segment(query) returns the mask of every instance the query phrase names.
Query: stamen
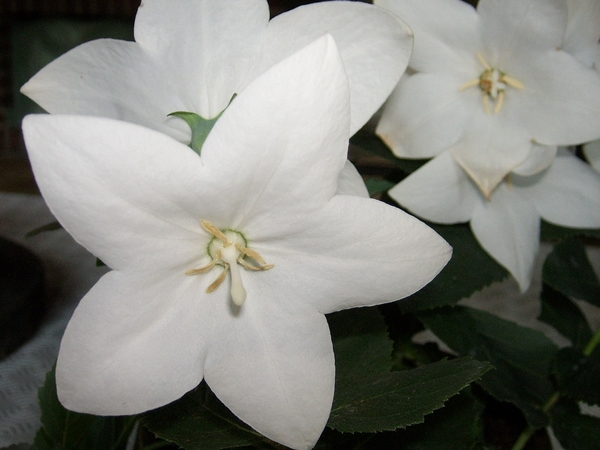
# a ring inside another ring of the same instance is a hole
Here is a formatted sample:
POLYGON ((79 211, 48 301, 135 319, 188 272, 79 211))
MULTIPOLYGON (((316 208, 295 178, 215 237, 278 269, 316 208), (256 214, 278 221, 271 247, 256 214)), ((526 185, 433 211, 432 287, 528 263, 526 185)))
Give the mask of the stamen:
POLYGON ((214 267, 216 263, 217 262, 213 260, 213 261, 205 266, 196 269, 192 269, 185 272, 186 275, 195 275, 200 274, 206 272, 214 267))
POLYGON ((523 89, 526 87, 520 81, 508 75, 504 74, 502 77, 502 81, 508 85, 514 88, 519 89, 523 89))
POLYGON ((498 94, 498 96, 496 104, 494 109, 494 113, 497 114, 499 113, 503 105, 504 101, 504 91, 500 91, 498 94))
POLYGON ((492 68, 488 62, 485 59, 481 53, 482 52, 477 52, 476 55, 478 59, 482 65, 486 70, 491 70, 492 68))
POLYGON ((481 80, 478 78, 476 79, 474 79, 465 83, 459 87, 459 91, 461 91, 461 92, 469 88, 479 85, 481 80))
POLYGON ((483 95, 482 100, 483 98, 483 103, 484 109, 486 114, 489 115, 490 113, 489 99, 487 93, 484 92, 483 95))
POLYGON ((224 245, 231 244, 231 243, 223 233, 208 221, 202 220, 200 223, 203 228, 208 232, 214 236, 221 240, 224 245))

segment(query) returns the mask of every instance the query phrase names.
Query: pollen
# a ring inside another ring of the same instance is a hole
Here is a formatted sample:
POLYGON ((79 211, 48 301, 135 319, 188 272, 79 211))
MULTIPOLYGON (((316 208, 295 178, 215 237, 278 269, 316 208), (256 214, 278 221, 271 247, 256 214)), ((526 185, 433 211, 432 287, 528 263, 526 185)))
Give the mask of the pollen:
POLYGON ((185 275, 196 275, 205 273, 218 266, 223 267, 222 271, 212 284, 208 286, 206 292, 211 293, 218 289, 226 278, 227 273, 230 273, 231 282, 230 289, 231 299, 235 305, 240 306, 246 301, 247 293, 242 282, 240 266, 249 271, 264 271, 273 268, 274 264, 267 264, 260 254, 249 248, 246 238, 241 232, 230 229, 220 230, 204 219, 200 224, 204 230, 213 236, 207 246, 207 254, 211 259, 210 263, 202 267, 188 270, 185 275))
POLYGON ((496 68, 492 67, 479 52, 476 54, 479 61, 485 70, 481 74, 478 78, 471 80, 459 87, 460 92, 472 87, 478 86, 482 92, 482 100, 484 109, 487 115, 491 113, 490 102, 494 102, 494 106, 493 110, 494 114, 498 114, 504 105, 505 97, 505 91, 508 86, 519 90, 524 89, 524 85, 519 81, 496 68))

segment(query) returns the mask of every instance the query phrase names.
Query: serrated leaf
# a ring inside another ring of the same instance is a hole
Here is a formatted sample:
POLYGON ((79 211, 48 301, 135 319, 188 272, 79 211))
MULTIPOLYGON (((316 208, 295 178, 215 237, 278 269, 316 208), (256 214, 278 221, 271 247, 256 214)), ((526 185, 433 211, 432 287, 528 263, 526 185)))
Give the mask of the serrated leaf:
POLYGON ((447 400, 473 381, 478 379, 492 367, 487 363, 473 360, 469 358, 462 358, 449 361, 445 360, 414 369, 360 377, 348 377, 338 380, 334 402, 328 426, 342 432, 374 432, 404 428, 410 425, 423 422, 424 416, 442 407, 447 400))
POLYGON ((590 263, 582 243, 576 239, 568 239, 556 245, 544 263, 542 273, 542 277, 543 281, 556 290, 567 296, 586 301, 596 306, 600 306, 600 283, 596 274, 590 263))
POLYGON ((172 442, 187 450, 216 450, 234 448, 258 444, 266 440, 238 419, 216 398, 204 382, 199 387, 179 400, 163 407, 146 414, 144 418, 144 425, 159 438, 172 442))
POLYGON ((374 134, 360 129, 355 135, 350 138, 350 143, 355 146, 374 154, 394 163, 398 168, 408 175, 424 165, 429 160, 423 159, 409 159, 397 158, 385 144, 374 134))
POLYGON ((482 249, 476 240, 467 224, 451 225, 439 225, 427 223, 428 225, 444 238, 453 248, 452 259, 435 279, 418 292, 407 298, 398 302, 398 307, 404 312, 430 309, 442 306, 455 304, 461 299, 467 297, 496 281, 500 281, 506 278, 508 273, 482 249))
POLYGON ((39 391, 38 396, 42 412, 41 419, 42 426, 36 435, 34 444, 37 450, 86 450, 125 449, 127 432, 133 427, 135 417, 104 417, 78 413, 66 410, 59 401, 56 391, 56 384, 54 368, 47 374, 45 383, 39 391))
POLYGON ((382 315, 376 308, 355 308, 334 313, 327 316, 333 341, 336 369, 336 378, 368 375, 391 371, 392 365, 393 341, 389 338, 386 325, 382 315))
POLYGON ((485 312, 462 306, 440 308, 432 311, 421 312, 417 315, 429 329, 455 351, 461 355, 467 355, 482 361, 489 361, 496 369, 488 373, 478 383, 494 397, 499 400, 513 403, 522 410, 528 421, 536 429, 547 425, 549 417, 540 409, 553 392, 553 387, 549 379, 552 361, 558 350, 557 346, 542 333, 518 325, 485 312))
POLYGON ((568 228, 546 222, 542 220, 541 225, 541 239, 549 241, 558 241, 571 238, 578 236, 582 236, 594 238, 600 238, 600 229, 588 229, 568 228))
POLYGON ((578 350, 571 348, 563 348, 558 353, 554 365, 554 372, 561 394, 575 401, 582 401, 589 404, 600 404, 600 347, 596 347, 595 351, 588 357, 578 350))
POLYGON ((580 414, 578 405, 574 402, 566 399, 562 399, 552 408, 550 412, 552 420, 552 428, 555 435, 565 450, 587 450, 598 449, 600 444, 600 419, 585 415, 580 414))
POLYGON ((569 298, 544 283, 542 290, 541 297, 541 311, 539 320, 549 324, 571 341, 572 345, 581 350, 585 347, 587 343, 592 337, 592 333, 586 318, 576 304, 572 302, 569 298))

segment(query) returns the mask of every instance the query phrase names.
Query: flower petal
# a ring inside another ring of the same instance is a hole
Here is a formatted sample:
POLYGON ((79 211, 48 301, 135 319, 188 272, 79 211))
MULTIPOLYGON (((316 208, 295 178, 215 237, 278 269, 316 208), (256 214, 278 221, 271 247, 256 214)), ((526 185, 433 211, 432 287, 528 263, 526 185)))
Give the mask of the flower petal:
MULTIPOLYGON (((562 51, 549 51, 541 57, 519 64, 519 68, 525 72, 516 75, 526 86, 514 97, 519 103, 516 113, 518 118, 531 133, 533 138, 540 144, 553 145, 573 145, 592 140, 600 137, 600 126, 598 120, 600 113, 600 74, 592 69, 584 66, 572 56, 562 51)), ((514 98, 507 95, 507 104, 514 98)))
POLYGON ((338 176, 346 161, 349 132, 349 92, 343 66, 334 41, 330 35, 325 35, 298 52, 277 64, 251 83, 232 103, 218 121, 203 146, 202 161, 211 174, 214 183, 223 185, 220 209, 214 218, 205 218, 218 227, 231 227, 242 230, 253 240, 269 239, 273 236, 285 235, 303 224, 301 220, 290 220, 290 217, 302 217, 321 207, 336 193, 338 176), (219 223, 226 218, 229 223, 219 223))
POLYGON ((479 27, 479 18, 474 8, 464 2, 457 0, 375 0, 374 4, 389 10, 396 14, 412 28, 415 36, 414 50, 410 60, 410 66, 416 70, 427 72, 439 72, 458 71, 470 76, 478 70, 475 53, 481 49, 481 41, 479 27))
POLYGON ((565 0, 480 0, 476 9, 480 16, 483 41, 488 60, 494 67, 503 67, 517 55, 527 55, 531 58, 534 53, 552 50, 560 48, 567 23, 567 6, 565 0))
POLYGON ((448 224, 467 222, 472 218, 473 211, 478 204, 485 200, 472 181, 454 160, 449 152, 443 152, 403 180, 389 191, 390 196, 401 205, 420 217, 432 222, 448 224))
POLYGON ((553 162, 557 152, 557 146, 547 146, 534 143, 533 142, 531 150, 526 160, 513 170, 513 173, 523 176, 528 176, 536 174, 549 167, 553 162))
POLYGON ((480 93, 474 90, 460 92, 459 87, 465 82, 461 77, 451 74, 432 73, 434 74, 417 73, 403 78, 387 102, 377 127, 376 132, 398 157, 411 158, 424 158, 433 157, 457 142, 463 135, 476 108, 480 107, 480 93))
POLYGON ((539 246, 540 219, 539 214, 528 199, 517 189, 508 187, 506 183, 501 183, 494 192, 490 201, 480 203, 475 210, 470 225, 473 232, 479 243, 494 259, 511 273, 519 285, 521 292, 525 292, 530 285, 535 259, 539 246))
POLYGON ((567 52, 577 57, 584 63, 591 66, 594 61, 600 61, 600 60, 592 58, 579 57, 594 52, 592 51, 600 52, 600 47, 599 43, 600 35, 600 2, 596 1, 582 0, 567 0, 568 8, 568 22, 562 47, 567 52))
POLYGON ((362 177, 356 168, 348 159, 345 163, 344 167, 340 173, 338 179, 336 194, 354 195, 366 198, 369 198, 369 193, 362 177))
POLYGON ((450 148, 450 152, 458 163, 477 184, 485 196, 489 197, 495 188, 507 174, 523 163, 529 154, 532 146, 528 132, 515 121, 511 109, 513 105, 508 104, 497 114, 485 114, 482 109, 478 114, 473 114, 471 123, 463 139, 450 148))
POLYGON ((582 228, 600 228, 600 175, 588 165, 581 161, 567 150, 561 149, 552 165, 546 171, 535 176, 526 178, 514 177, 513 183, 522 189, 543 218, 548 221, 562 226, 582 228))
POLYGON ((30 115, 23 120, 23 131, 33 170, 39 187, 51 210, 67 231, 80 243, 112 268, 157 266, 176 267, 191 263, 205 233, 199 227, 199 212, 207 206, 205 201, 199 203, 193 193, 198 190, 202 168, 201 160, 191 149, 160 133, 135 125, 110 119, 80 116, 30 115))
POLYGON ((225 303, 225 291, 221 292, 223 298, 206 298, 205 286, 200 278, 188 277, 182 272, 165 274, 154 269, 146 272, 138 271, 125 273, 113 271, 105 275, 80 302, 67 327, 62 340, 56 368, 58 396, 62 404, 69 410, 99 415, 128 415, 150 410, 174 401, 199 384, 203 376, 203 366, 208 329, 203 324, 210 320, 210 307, 215 301, 225 303))
POLYGON ((332 34, 336 42, 349 80, 351 105, 351 126, 350 133, 353 134, 364 125, 383 103, 395 86, 406 68, 412 49, 412 32, 403 22, 388 12, 360 2, 335 2, 321 2, 302 6, 276 17, 269 23, 262 52, 263 59, 260 66, 266 68, 326 33, 332 34))
POLYGON ((269 275, 275 269, 248 278, 248 299, 238 311, 233 311, 229 305, 221 303, 213 319, 220 325, 211 341, 205 364, 205 379, 217 397, 241 419, 268 438, 295 449, 308 449, 313 447, 325 426, 330 413, 334 389, 334 357, 328 326, 324 316, 301 302, 289 301, 298 295, 292 291, 286 292, 265 283, 255 284, 255 280, 263 275, 269 275))
POLYGON ((596 140, 587 144, 583 146, 583 151, 588 162, 598 171, 600 171, 600 140, 596 140))
MULTIPOLYGON (((276 266, 263 277, 274 285, 278 285, 282 293, 301 292, 303 302, 309 302, 323 314, 354 307, 375 305, 403 298, 417 291, 434 278, 450 259, 452 249, 440 236, 422 222, 398 209, 378 201, 354 196, 339 195, 334 197, 321 212, 302 219, 303 227, 286 237, 264 244, 264 253, 270 255, 270 260, 276 266), (277 274, 286 274, 286 279, 277 274)), ((289 298, 285 293, 286 301, 293 301, 293 297, 289 298)))

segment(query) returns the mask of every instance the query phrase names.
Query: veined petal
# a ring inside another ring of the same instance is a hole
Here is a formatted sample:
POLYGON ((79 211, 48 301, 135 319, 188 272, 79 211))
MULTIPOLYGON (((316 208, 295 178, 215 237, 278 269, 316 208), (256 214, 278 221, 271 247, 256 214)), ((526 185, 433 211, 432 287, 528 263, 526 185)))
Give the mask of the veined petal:
POLYGON ((81 116, 31 115, 23 120, 23 132, 33 170, 39 187, 51 210, 67 231, 80 243, 112 268, 159 266, 167 269, 189 264, 205 234, 199 226, 199 214, 203 207, 191 193, 198 190, 202 165, 200 159, 191 149, 163 134, 135 125, 110 119, 81 116))
POLYGON ((405 21, 412 29, 415 35, 414 50, 410 60, 410 66, 419 71, 430 72, 441 72, 458 71, 470 76, 479 70, 475 53, 481 49, 480 26, 479 16, 473 7, 459 0, 401 0, 375 0, 374 4, 389 10, 405 21))
POLYGON ((591 165, 598 171, 600 171, 600 140, 596 140, 585 145, 584 144, 583 150, 586 158, 591 165))
POLYGON ((485 200, 473 182, 453 159, 449 152, 443 152, 406 178, 389 191, 389 195, 401 205, 420 217, 433 222, 448 224, 467 222, 472 218, 473 212, 477 205, 485 200))
POLYGON ((308 302, 321 313, 328 313, 352 307, 375 305, 403 298, 417 291, 434 278, 450 259, 452 249, 438 234, 417 219, 396 208, 391 208, 379 201, 353 196, 340 195, 333 197, 321 213, 305 217, 302 228, 298 228, 294 233, 264 245, 264 253, 269 254, 275 267, 263 278, 273 285, 277 285, 286 301, 293 301, 294 297, 288 296, 286 292, 301 292, 303 301, 308 302), (282 274, 303 273, 303 277, 282 277, 282 274))
POLYGON ((182 121, 166 117, 170 112, 186 110, 185 96, 180 96, 176 85, 172 83, 172 75, 169 70, 156 64, 137 43, 107 39, 101 39, 78 46, 47 65, 33 77, 21 88, 21 92, 29 97, 51 114, 75 114, 108 117, 143 125, 169 135, 182 142, 189 142, 190 134, 189 127, 182 121))
POLYGON ((523 176, 528 176, 533 175, 542 171, 549 167, 553 162, 557 152, 557 146, 547 146, 534 143, 533 142, 531 150, 526 160, 513 170, 513 173, 523 176))
POLYGON ((530 202, 545 220, 562 226, 582 228, 600 228, 600 175, 588 165, 581 161, 567 150, 561 149, 558 154, 553 164, 544 172, 532 177, 514 177, 513 183, 530 198, 530 202))
POLYGON ((395 86, 406 68, 412 49, 412 33, 406 24, 388 12, 360 2, 332 1, 304 5, 274 18, 269 24, 265 34, 260 67, 266 68, 326 33, 331 34, 334 38, 344 64, 350 88, 351 114, 351 122, 350 133, 353 134, 364 125, 383 103, 395 86))
POLYGON ((486 114, 482 111, 472 116, 472 120, 464 136, 460 141, 450 148, 450 152, 457 162, 477 184, 485 196, 489 197, 493 191, 506 175, 520 165, 526 159, 530 152, 532 144, 528 131, 513 120, 514 116, 512 110, 514 105, 508 104, 497 114, 486 114))
POLYGON ((211 306, 216 302, 225 303, 225 291, 206 299, 202 279, 187 276, 182 272, 165 273, 154 269, 149 271, 110 272, 104 276, 80 302, 67 327, 61 343, 56 370, 58 395, 62 404, 70 410, 99 415, 130 415, 157 408, 177 399, 202 381, 208 329, 205 324, 209 322, 211 306))
POLYGON ((340 173, 338 179, 336 194, 354 195, 366 198, 369 198, 369 193, 362 177, 354 165, 348 160, 346 160, 344 167, 340 173))
MULTIPOLYGON (((562 51, 549 51, 542 56, 519 66, 527 73, 519 75, 526 87, 513 97, 519 104, 518 118, 531 133, 534 139, 541 144, 552 145, 571 145, 589 141, 600 137, 600 125, 598 119, 600 115, 600 74, 592 69, 584 66, 572 56, 562 51)), ((507 105, 513 98, 507 99, 507 105)))
MULTIPOLYGON (((248 299, 239 311, 233 311, 229 305, 222 303, 215 313, 214 320, 221 325, 214 333, 205 365, 205 379, 212 390, 238 417, 267 437, 294 449, 308 449, 313 447, 325 426, 331 409, 334 387, 334 358, 328 326, 324 316, 305 303, 293 301, 299 294, 293 291, 283 291, 268 281, 261 282, 263 278, 268 278, 278 268, 248 278, 248 299)), ((290 278, 290 272, 283 277, 290 278)))
POLYGON ((407 158, 424 158, 433 157, 457 142, 463 135, 476 109, 481 107, 480 93, 474 90, 460 92, 459 87, 466 81, 461 77, 454 74, 430 73, 417 73, 403 78, 388 100, 386 104, 376 130, 377 135, 390 147, 396 156, 407 158))
POLYGON ((512 189, 505 183, 501 183, 493 193, 490 201, 480 203, 475 210, 470 225, 473 232, 479 243, 494 259, 511 273, 519 285, 521 292, 525 292, 530 285, 534 264, 535 257, 539 248, 540 217, 538 212, 528 199, 517 189, 512 189))
POLYGON ((302 217, 323 206, 335 194, 339 172, 345 166, 349 133, 349 92, 343 66, 332 37, 325 35, 298 52, 275 65, 252 83, 234 100, 216 124, 203 147, 202 159, 214 182, 223 186, 221 210, 214 218, 205 218, 218 227, 225 226, 243 230, 255 240, 268 239, 304 226, 301 220, 290 220, 291 217, 302 217), (226 217, 229 223, 219 223, 226 217))
POLYGON ((495 67, 503 67, 508 71, 506 64, 517 55, 523 55, 523 58, 530 57, 537 52, 550 51, 560 47, 567 23, 567 6, 565 0, 480 0, 477 7, 480 17, 483 42, 489 62, 495 67))

